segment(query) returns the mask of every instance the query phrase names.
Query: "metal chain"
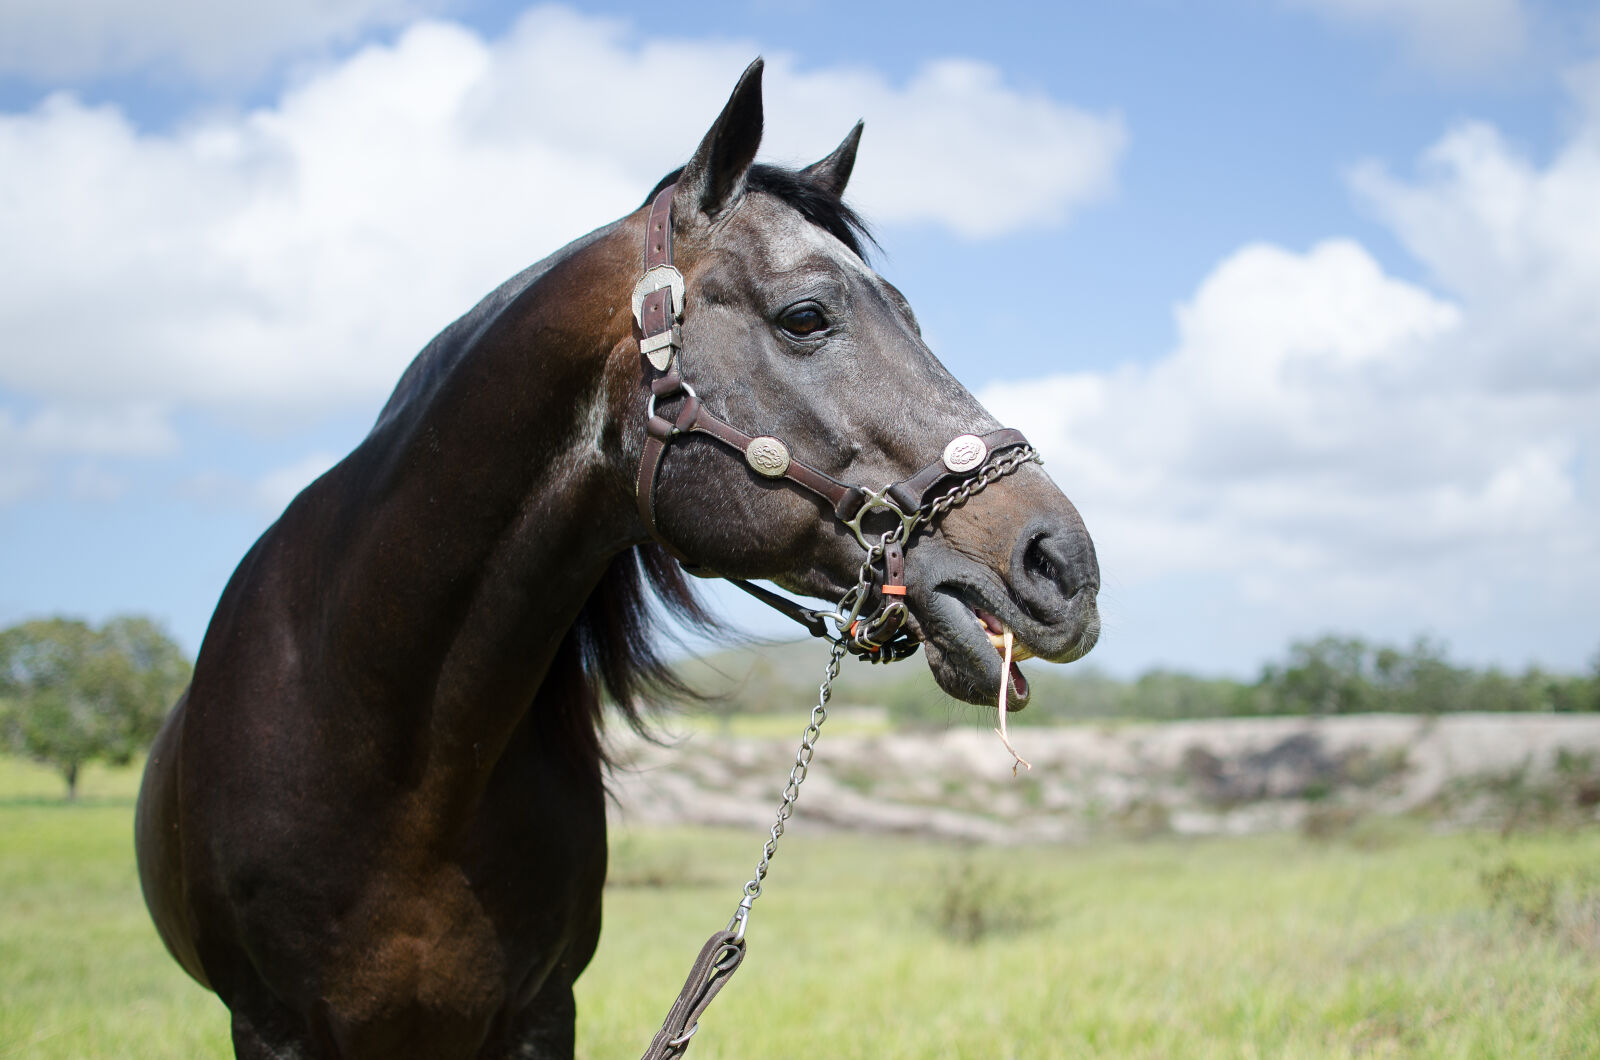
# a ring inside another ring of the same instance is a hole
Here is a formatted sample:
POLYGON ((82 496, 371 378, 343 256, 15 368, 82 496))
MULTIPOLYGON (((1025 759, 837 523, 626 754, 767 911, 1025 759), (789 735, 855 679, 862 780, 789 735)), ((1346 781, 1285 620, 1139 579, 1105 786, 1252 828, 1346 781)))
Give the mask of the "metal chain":
POLYGON ((817 703, 812 710, 810 720, 805 730, 773 824, 752 878, 744 886, 742 899, 728 927, 742 939, 753 902, 761 896, 765 877, 798 797, 800 787, 807 776, 821 727, 827 718, 827 705, 832 697, 831 684, 839 675, 841 662, 846 650, 845 642, 841 639, 833 641, 823 680, 819 686, 817 703))
POLYGON ((918 512, 918 522, 925 520, 930 523, 935 516, 942 515, 951 508, 965 504, 969 499, 1003 477, 1015 471, 1023 464, 1029 462, 1043 464, 1043 459, 1031 445, 1025 445, 1010 451, 983 469, 978 475, 963 481, 933 501, 924 505, 918 512))
MULTIPOLYGON (((807 777, 822 724, 826 721, 832 683, 839 675, 843 656, 858 639, 850 630, 874 584, 874 568, 888 544, 897 542, 920 526, 931 525, 933 521, 1029 461, 1043 463, 1036 450, 1028 445, 1007 452, 975 475, 921 506, 912 522, 898 524, 871 546, 859 572, 857 582, 842 600, 833 617, 842 623, 837 637, 832 637, 830 655, 818 693, 818 699, 804 733, 773 824, 752 878, 744 886, 742 899, 729 925, 739 939, 743 937, 753 902, 761 895, 772 857, 791 817, 802 784, 807 777)), ((884 609, 886 615, 898 611, 900 617, 888 631, 892 640, 904 622, 905 606, 898 601, 884 609)), ((881 617, 868 625, 882 626, 881 617)), ((868 629, 869 636, 882 630, 868 629)))

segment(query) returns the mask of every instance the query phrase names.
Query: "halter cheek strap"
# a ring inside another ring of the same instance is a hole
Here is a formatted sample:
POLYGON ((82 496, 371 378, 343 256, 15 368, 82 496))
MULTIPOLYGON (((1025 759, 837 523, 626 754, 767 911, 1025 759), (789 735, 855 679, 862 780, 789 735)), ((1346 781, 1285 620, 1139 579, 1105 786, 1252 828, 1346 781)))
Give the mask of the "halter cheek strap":
POLYGON ((657 371, 668 372, 675 355, 682 345, 681 324, 685 294, 683 277, 673 264, 671 208, 675 183, 663 189, 653 201, 647 225, 643 274, 635 287, 632 298, 634 315, 641 332, 640 351, 657 371))

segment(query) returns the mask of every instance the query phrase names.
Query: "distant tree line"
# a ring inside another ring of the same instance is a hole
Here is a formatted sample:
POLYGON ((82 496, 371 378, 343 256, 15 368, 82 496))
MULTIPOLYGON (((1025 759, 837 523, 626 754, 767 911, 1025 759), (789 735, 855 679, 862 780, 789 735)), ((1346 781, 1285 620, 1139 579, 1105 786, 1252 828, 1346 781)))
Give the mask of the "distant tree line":
POLYGON ((0 631, 0 749, 26 756, 54 767, 65 781, 67 798, 75 798, 81 768, 93 759, 124 765, 149 747, 166 715, 188 683, 192 667, 182 650, 157 624, 145 617, 125 616, 110 619, 98 629, 75 619, 55 618, 25 622, 0 631))
MULTIPOLYGON (((1284 660, 1266 664, 1256 681, 1201 677, 1163 669, 1151 670, 1133 680, 1119 680, 1094 669, 1075 666, 1059 673, 1040 666, 1028 670, 1033 689, 1026 720, 1131 719, 1151 720, 1272 715, 1327 715, 1378 712, 1421 714, 1460 712, 1600 712, 1600 652, 1585 674, 1552 673, 1534 666, 1513 674, 1493 667, 1482 669, 1452 663, 1439 643, 1421 637, 1407 649, 1372 643, 1356 637, 1326 636, 1292 643, 1284 660)), ((935 693, 925 674, 917 674, 883 690, 881 698, 895 718, 907 721, 942 721, 952 716, 952 704, 935 693)))
MULTIPOLYGON (((1404 649, 1352 637, 1326 636, 1292 643, 1285 659, 1265 665, 1256 681, 1196 676, 1159 668, 1125 681, 1089 667, 1030 666, 1031 700, 1026 718, 1030 724, 1096 719, 1162 720, 1265 715, 1328 715, 1375 712, 1438 714, 1453 712, 1600 712, 1600 651, 1585 674, 1552 673, 1533 666, 1516 673, 1454 664, 1440 644, 1422 637, 1404 649)), ((96 628, 77 620, 56 618, 26 622, 0 631, 0 750, 27 756, 57 768, 73 798, 82 766, 93 759, 124 764, 145 751, 190 678, 193 666, 179 647, 154 621, 125 615, 96 628)), ((742 680, 690 708, 719 714, 803 711, 815 698, 813 644, 743 649, 742 680)), ((905 723, 945 723, 972 710, 939 692, 926 668, 916 660, 893 667, 856 669, 836 686, 835 702, 886 705, 892 718, 905 723)), ((715 692, 713 662, 690 662, 692 685, 715 692)))

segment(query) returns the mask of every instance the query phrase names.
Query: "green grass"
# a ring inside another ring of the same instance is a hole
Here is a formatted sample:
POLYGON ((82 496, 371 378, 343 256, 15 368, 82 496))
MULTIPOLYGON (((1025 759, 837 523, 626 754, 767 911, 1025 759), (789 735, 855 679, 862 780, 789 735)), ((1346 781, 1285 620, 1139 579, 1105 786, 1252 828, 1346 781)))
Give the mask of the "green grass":
MULTIPOLYGON (((699 1057, 799 1056, 884 1057, 1596 1056, 1600 1054, 1600 954, 1490 913, 1479 874, 1510 857, 1534 871, 1567 876, 1596 863, 1600 837, 1548 835, 1501 843, 1474 836, 1437 837, 1408 833, 1378 850, 1310 843, 1296 836, 969 852, 917 842, 789 835, 750 933, 751 956, 709 1014, 695 1044, 699 1057), (922 911, 936 905, 950 862, 965 856, 1003 884, 1002 904, 1025 894, 1044 925, 967 946, 943 939, 922 911)), ((606 935, 579 994, 585 1056, 621 1056, 659 1020, 700 938, 725 918, 756 837, 692 834, 635 837, 637 850, 690 844, 706 853, 696 875, 719 874, 736 880, 733 887, 615 891, 608 895, 606 935)))
MULTIPOLYGON (((1492 907, 1482 874, 1511 860, 1528 873, 1574 882, 1600 863, 1600 833, 1435 836, 1407 826, 1381 829, 1378 842, 1313 843, 1294 835, 1190 842, 1168 839, 1074 847, 970 850, 913 840, 808 835, 802 804, 750 926, 750 956, 710 1011, 689 1055, 697 1060, 739 1057, 1587 1057, 1600 1056, 1600 953, 1589 943, 1492 907), (958 867, 969 863, 998 910, 1027 910, 1029 925, 967 945, 944 937, 933 919, 958 867)), ((61 805, 51 776, 0 758, 0 1058, 227 1057, 225 1010, 172 964, 146 920, 131 859, 132 771, 106 771, 77 806, 61 805)), ((609 889, 601 951, 578 987, 580 1055, 594 1059, 637 1056, 656 1027, 703 937, 725 922, 759 849, 760 835, 696 830, 616 835, 616 876, 652 884, 609 889)))
POLYGON ((138 769, 89 769, 81 779, 79 804, 63 804, 64 785, 53 772, 14 759, 0 758, 0 1058, 147 1058, 228 1056, 227 1012, 213 996, 193 983, 166 954, 145 912, 132 859, 132 809, 138 781, 138 769))
MULTIPOLYGON (((33 762, 0 755, 0 810, 23 804, 59 804, 66 791, 65 782, 61 775, 48 767, 33 762)), ((142 765, 118 768, 108 767, 101 763, 91 762, 81 769, 78 789, 79 801, 86 804, 115 803, 131 805, 137 794, 142 765)))

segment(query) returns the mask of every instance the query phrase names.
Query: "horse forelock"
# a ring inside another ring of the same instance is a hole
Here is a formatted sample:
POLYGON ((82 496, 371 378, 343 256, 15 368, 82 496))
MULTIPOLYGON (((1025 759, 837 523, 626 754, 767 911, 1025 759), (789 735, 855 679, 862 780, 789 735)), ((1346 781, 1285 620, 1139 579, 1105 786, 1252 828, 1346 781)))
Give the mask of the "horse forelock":
MULTIPOLYGON (((832 234, 863 262, 867 261, 867 247, 878 246, 866 222, 850 207, 798 171, 757 162, 747 172, 747 187, 753 191, 769 194, 796 210, 807 222, 832 234)), ((681 167, 663 177, 644 200, 646 206, 664 188, 678 180, 682 172, 681 167)))

